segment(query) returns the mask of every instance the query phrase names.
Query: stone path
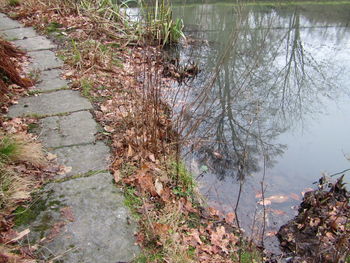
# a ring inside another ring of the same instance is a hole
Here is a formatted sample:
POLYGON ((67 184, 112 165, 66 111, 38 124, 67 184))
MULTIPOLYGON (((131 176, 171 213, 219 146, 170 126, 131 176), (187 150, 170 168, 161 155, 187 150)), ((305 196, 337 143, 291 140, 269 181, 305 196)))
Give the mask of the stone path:
POLYGON ((21 99, 18 104, 11 107, 9 111, 8 117, 31 116, 36 116, 40 118, 40 124, 37 130, 40 140, 53 154, 57 155, 58 162, 66 167, 65 174, 57 176, 58 180, 45 186, 40 195, 40 199, 31 208, 35 220, 21 228, 30 228, 31 232, 29 236, 30 243, 44 238, 43 247, 39 250, 45 261, 76 263, 80 262, 89 263, 107 263, 126 262, 132 260, 138 252, 138 247, 134 245, 134 238, 135 224, 130 220, 128 211, 123 204, 123 196, 120 190, 113 184, 112 175, 107 171, 110 155, 108 146, 103 141, 96 141, 95 136, 99 128, 91 114, 92 106, 88 100, 80 96, 79 92, 70 90, 67 81, 60 78, 62 71, 63 62, 57 58, 52 50, 56 48, 54 44, 46 38, 38 35, 32 28, 25 28, 19 23, 0 13, 0 35, 12 42, 17 46, 27 51, 32 60, 29 71, 40 72, 40 82, 36 87, 35 95, 21 99))

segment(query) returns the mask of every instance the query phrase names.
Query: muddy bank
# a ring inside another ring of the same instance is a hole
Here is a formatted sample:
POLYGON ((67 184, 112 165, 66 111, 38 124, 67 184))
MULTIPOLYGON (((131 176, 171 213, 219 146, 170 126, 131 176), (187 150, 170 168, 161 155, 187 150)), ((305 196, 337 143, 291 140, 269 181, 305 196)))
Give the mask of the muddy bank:
POLYGON ((350 195, 348 191, 345 187, 342 176, 334 182, 329 181, 323 177, 319 180, 318 190, 307 192, 299 208, 297 216, 286 224, 282 226, 277 234, 282 249, 288 257, 288 262, 325 262, 350 262, 349 250, 350 244, 350 224, 349 220, 350 210, 349 201, 350 195))

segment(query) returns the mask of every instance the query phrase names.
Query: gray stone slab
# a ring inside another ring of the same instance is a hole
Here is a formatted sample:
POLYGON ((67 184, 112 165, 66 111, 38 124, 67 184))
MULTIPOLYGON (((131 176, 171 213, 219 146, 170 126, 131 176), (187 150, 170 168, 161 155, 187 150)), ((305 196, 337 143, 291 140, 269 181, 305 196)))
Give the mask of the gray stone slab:
POLYGON ((63 75, 63 70, 61 69, 49 69, 51 70, 46 70, 41 72, 40 75, 39 80, 41 81, 50 80, 54 79, 61 78, 62 73, 63 75))
POLYGON ((16 46, 27 51, 35 51, 52 49, 58 47, 54 44, 48 39, 42 36, 35 36, 37 37, 28 38, 20 40, 17 40, 13 42, 16 46))
POLYGON ((11 19, 4 15, 3 15, 1 16, 0 17, 0 31, 3 30, 13 29, 16 28, 23 27, 23 25, 16 21, 11 19))
POLYGON ((49 69, 51 70, 47 70, 40 72, 39 81, 35 86, 35 90, 43 91, 47 91, 59 89, 68 87, 68 81, 61 78, 62 73, 63 75, 63 70, 61 69, 49 69))
POLYGON ((8 115, 10 117, 16 117, 30 115, 54 115, 62 113, 84 110, 92 109, 91 103, 86 99, 80 96, 79 92, 75 91, 67 90, 56 91, 56 92, 40 94, 36 96, 27 97, 20 99, 19 103, 10 107, 8 115))
POLYGON ((108 169, 110 156, 110 152, 108 148, 103 142, 99 141, 95 144, 93 144, 74 146, 61 148, 51 151, 57 155, 58 162, 68 168, 68 172, 61 177, 67 177, 73 175, 87 173, 91 171, 95 171, 104 170, 108 169))
POLYGON ((31 71, 37 70, 42 71, 50 69, 58 68, 63 66, 63 62, 59 59, 56 57, 55 53, 49 50, 43 50, 41 51, 36 51, 28 52, 28 54, 31 58, 32 63, 31 63, 28 68, 30 72, 31 71))
POLYGON ((45 118, 40 120, 40 134, 39 138, 43 143, 47 147, 53 147, 66 146, 78 144, 91 143, 95 142, 95 136, 94 136, 97 132, 97 123, 93 118, 90 112, 86 111, 79 112, 73 113, 67 116, 57 116, 45 118))
POLYGON ((37 237, 49 237, 50 230, 50 226, 57 225, 59 219, 66 224, 61 224, 61 228, 53 239, 48 239, 40 246, 44 262, 49 262, 52 258, 57 257, 58 262, 73 263, 104 263, 131 262, 139 252, 139 248, 135 244, 134 234, 136 230, 136 226, 131 218, 128 210, 124 207, 123 203, 124 199, 120 189, 116 188, 112 181, 112 176, 109 174, 97 174, 93 176, 71 180, 61 183, 55 183, 49 184, 44 188, 47 193, 46 209, 38 214, 36 221, 29 226, 30 231, 29 239, 33 239, 33 235, 37 237), (60 218, 60 210, 68 208, 70 212, 68 218, 64 216, 60 218))
POLYGON ((0 31, 0 35, 3 37, 7 40, 20 40, 37 36, 36 32, 32 29, 34 28, 24 27, 26 28, 19 28, 2 31, 0 31))

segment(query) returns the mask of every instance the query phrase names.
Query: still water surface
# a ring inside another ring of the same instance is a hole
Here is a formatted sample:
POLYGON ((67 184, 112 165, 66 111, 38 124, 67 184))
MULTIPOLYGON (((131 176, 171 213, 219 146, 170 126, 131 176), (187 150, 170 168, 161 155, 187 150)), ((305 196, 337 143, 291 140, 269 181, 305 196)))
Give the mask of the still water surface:
POLYGON ((316 188, 313 184, 323 173, 331 174, 350 168, 350 96, 350 4, 300 5, 275 7, 234 5, 227 2, 207 2, 191 1, 191 3, 175 2, 173 10, 175 17, 183 19, 187 41, 175 52, 183 65, 189 60, 197 62, 202 71, 196 79, 181 86, 181 92, 169 96, 182 114, 183 133, 188 144, 184 153, 187 163, 199 182, 202 191, 211 205, 226 213, 235 210, 240 187, 241 193, 238 208, 240 223, 248 235, 261 236, 261 223, 263 212, 261 202, 262 180, 265 192, 267 213, 266 242, 276 246, 272 234, 296 213, 294 206, 298 205, 306 188, 316 188))

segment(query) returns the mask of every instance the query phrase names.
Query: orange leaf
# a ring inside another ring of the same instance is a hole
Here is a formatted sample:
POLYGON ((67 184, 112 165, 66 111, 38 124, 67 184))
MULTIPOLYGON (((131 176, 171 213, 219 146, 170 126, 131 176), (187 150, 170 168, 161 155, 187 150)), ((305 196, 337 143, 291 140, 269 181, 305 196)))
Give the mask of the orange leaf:
POLYGON ((301 200, 300 196, 295 193, 291 193, 289 196, 293 199, 297 201, 300 201, 301 200))

